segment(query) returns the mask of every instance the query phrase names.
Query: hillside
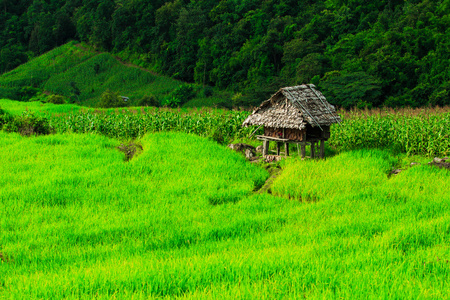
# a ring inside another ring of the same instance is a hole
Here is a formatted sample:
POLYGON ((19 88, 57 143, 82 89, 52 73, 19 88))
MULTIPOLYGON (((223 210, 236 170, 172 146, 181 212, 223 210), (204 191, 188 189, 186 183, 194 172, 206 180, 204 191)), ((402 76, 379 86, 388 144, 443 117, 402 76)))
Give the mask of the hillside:
MULTIPOLYGON (((157 72, 185 82, 214 86, 235 94, 234 105, 248 105, 259 103, 280 87, 312 82, 318 86, 332 103, 345 108, 354 107, 449 105, 450 79, 447 70, 449 63, 449 34, 450 4, 448 0, 385 0, 372 2, 327 0, 311 1, 271 0, 257 1, 253 0, 191 1, 184 0, 126 1, 111 0, 29 1, 22 0, 14 1, 5 0, 0 11, 0 72, 4 73, 23 63, 71 40, 77 40, 157 72)), ((116 78, 106 85, 116 83, 122 79, 116 78)))
POLYGON ((153 97, 162 105, 167 99, 171 99, 176 91, 184 87, 191 88, 191 97, 205 105, 211 104, 221 100, 216 98, 203 96, 205 90, 198 86, 188 85, 176 80, 162 76, 138 66, 123 62, 118 58, 108 53, 97 52, 75 42, 71 42, 33 59, 11 71, 0 76, 0 97, 27 101, 37 93, 54 94, 65 96, 66 102, 75 103, 87 106, 97 106, 101 96, 105 91, 115 92, 130 99, 126 105, 143 105, 141 99, 153 97))

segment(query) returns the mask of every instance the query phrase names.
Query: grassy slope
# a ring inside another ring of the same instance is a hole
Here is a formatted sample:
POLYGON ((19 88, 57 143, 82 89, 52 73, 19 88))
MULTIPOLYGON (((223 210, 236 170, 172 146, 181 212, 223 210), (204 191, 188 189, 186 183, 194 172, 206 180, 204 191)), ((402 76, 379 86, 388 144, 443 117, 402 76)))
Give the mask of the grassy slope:
MULTIPOLYGON (((11 98, 8 92, 9 88, 20 88, 24 86, 37 86, 46 91, 70 97, 73 93, 75 85, 81 93, 78 98, 82 105, 95 106, 100 96, 104 91, 109 90, 119 93, 130 98, 132 104, 145 96, 154 95, 160 100, 183 83, 167 77, 159 76, 135 66, 125 64, 115 58, 111 54, 94 52, 79 46, 75 43, 71 42, 34 59, 5 74, 0 77, 0 97, 11 98), (94 70, 96 65, 100 66, 98 71, 94 70)), ((202 105, 212 105, 221 99, 213 98, 204 98, 198 97, 191 103, 202 105)))
POLYGON ((112 298, 146 298, 153 296, 208 298, 365 298, 445 298, 449 290, 449 187, 450 173, 424 165, 412 168, 388 179, 387 172, 397 161, 384 151, 363 151, 349 152, 324 161, 288 162, 272 189, 281 196, 304 197, 304 202, 265 195, 252 195, 252 189, 268 176, 266 172, 245 162, 243 158, 213 142, 191 135, 175 133, 161 133, 148 135, 142 139, 143 153, 128 163, 123 163, 123 155, 115 149, 117 141, 94 135, 59 135, 31 138, 0 132, 0 171, 3 175, 0 179, 0 251, 10 257, 9 263, 1 263, 0 294, 8 298, 112 298))
POLYGON ((50 103, 43 103, 39 101, 25 102, 17 101, 6 99, 0 99, 0 108, 4 109, 9 113, 13 115, 21 115, 25 110, 38 115, 45 116, 55 114, 76 113, 84 108, 74 104, 67 104, 57 105, 50 103))
POLYGON ((84 50, 75 46, 75 43, 72 42, 48 52, 22 65, 11 71, 0 76, 0 85, 8 87, 37 86, 42 86, 48 79, 57 74, 65 72, 74 66, 75 66, 88 60, 96 55, 96 53, 84 50))

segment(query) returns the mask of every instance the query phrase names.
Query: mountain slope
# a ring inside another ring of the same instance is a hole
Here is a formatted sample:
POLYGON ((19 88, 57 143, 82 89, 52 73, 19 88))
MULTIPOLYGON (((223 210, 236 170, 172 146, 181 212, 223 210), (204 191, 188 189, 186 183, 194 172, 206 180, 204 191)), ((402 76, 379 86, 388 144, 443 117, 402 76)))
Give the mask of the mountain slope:
MULTIPOLYGON (((34 87, 46 92, 65 96, 69 101, 96 107, 102 94, 106 91, 111 91, 130 98, 130 105, 137 105, 144 96, 155 96, 161 103, 166 98, 171 97, 171 93, 179 87, 185 84, 177 80, 158 75, 150 71, 131 64, 123 62, 118 58, 110 54, 93 51, 75 42, 71 42, 67 44, 50 51, 26 63, 11 71, 0 76, 0 97, 27 101, 27 91, 34 89, 25 87, 34 87)), ((201 92, 200 87, 193 87, 197 92, 201 92)))

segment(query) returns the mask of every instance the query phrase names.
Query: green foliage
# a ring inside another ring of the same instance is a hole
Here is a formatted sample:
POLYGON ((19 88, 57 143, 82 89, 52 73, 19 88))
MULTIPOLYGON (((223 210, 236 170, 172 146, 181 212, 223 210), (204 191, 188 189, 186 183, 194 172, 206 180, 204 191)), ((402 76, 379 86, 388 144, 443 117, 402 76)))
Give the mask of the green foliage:
POLYGON ((10 132, 15 132, 19 133, 24 136, 39 135, 44 135, 52 133, 53 129, 49 124, 49 122, 46 118, 34 115, 35 114, 25 111, 22 115, 13 117, 14 118, 7 117, 3 126, 3 130, 10 132))
POLYGON ((360 151, 346 152, 336 157, 318 162, 311 161, 303 162, 298 161, 288 166, 281 176, 277 177, 272 186, 272 190, 276 195, 280 195, 298 199, 305 202, 326 200, 329 197, 338 197, 340 196, 352 198, 357 194, 362 193, 358 187, 364 186, 365 190, 378 185, 387 180, 387 175, 398 161, 387 153, 380 150, 358 150, 360 151), (320 185, 312 179, 321 178, 328 178, 320 185))
MULTIPOLYGON (((84 45, 69 43, 32 60, 19 68, 0 77, 0 97, 6 97, 10 99, 21 99, 20 93, 21 85, 33 82, 41 90, 66 97, 70 103, 76 103, 93 107, 98 105, 102 93, 107 90, 114 92, 120 91, 120 95, 128 96, 136 106, 138 99, 143 99, 147 95, 154 95, 158 100, 173 94, 180 99, 180 105, 196 97, 198 87, 191 84, 182 84, 178 81, 158 75, 148 70, 126 64, 119 59, 107 53, 99 54, 86 49, 84 45), (38 80, 36 76, 41 76, 38 80)), ((207 106, 213 106, 218 101, 217 97, 208 100, 207 106)))
POLYGON ((175 96, 172 95, 164 97, 163 102, 163 106, 171 108, 175 108, 180 106, 182 102, 180 98, 179 98, 175 96))
POLYGON ((100 72, 100 64, 99 63, 95 63, 94 66, 94 71, 96 75, 100 72))
POLYGON ((49 95, 46 99, 48 103, 59 104, 64 104, 66 101, 64 96, 52 94, 53 95, 49 95))
POLYGON ((113 92, 108 90, 103 93, 102 94, 99 103, 99 107, 103 108, 107 108, 122 107, 126 106, 126 102, 120 97, 118 92, 113 92))
MULTIPOLYGON (((35 220, 41 219, 42 223, 33 221, 28 229, 15 232, 22 238, 11 240, 7 231, 1 231, 5 241, 2 245, 2 253, 15 261, 16 267, 21 268, 35 260, 44 261, 48 272, 58 265, 68 267, 78 259, 72 255, 78 250, 90 255, 85 262, 90 263, 98 259, 109 260, 113 253, 144 255, 180 249, 216 243, 226 239, 237 239, 255 236, 268 229, 264 227, 271 222, 269 212, 261 212, 247 221, 232 215, 240 210, 251 211, 253 205, 245 202, 241 208, 232 206, 225 200, 233 200, 237 205, 250 194, 255 181, 265 180, 267 172, 260 168, 247 164, 243 158, 227 149, 209 141, 192 135, 173 133, 162 133, 145 136, 142 140, 143 152, 128 163, 123 163, 123 154, 115 149, 117 141, 94 135, 56 135, 23 140, 19 136, 0 133, 0 144, 6 147, 0 157, 2 162, 9 161, 8 166, 1 166, 0 171, 9 173, 1 178, 4 188, 0 192, 3 226, 9 227, 13 222, 21 222, 27 215, 35 220), (31 241, 28 234, 37 234, 34 245, 40 248, 38 256, 29 255, 31 241), (114 223, 114 228, 97 218, 105 212, 114 223), (50 252, 51 241, 39 239, 46 233, 58 239, 50 252), (25 208, 19 213, 13 209, 14 199, 20 199, 15 206, 25 208), (223 200, 213 206, 209 200, 216 197, 223 200), (127 232, 129 240, 120 242, 127 232), (32 156, 33 160, 26 164, 25 159, 32 156), (128 244, 131 240, 138 241, 137 245, 128 244), (121 248, 110 251, 113 244, 121 248), (65 230, 57 224, 64 224, 65 230)), ((7 293, 16 297, 44 292, 39 282, 27 287, 9 286, 7 293)), ((14 281, 19 278, 20 272, 2 261, 3 279, 14 281)), ((60 284, 47 288, 53 299, 61 292, 53 289, 60 284)), ((41 271, 36 270, 26 273, 32 278, 41 271)), ((270 226, 275 228, 276 222, 270 226)))
POLYGON ((136 104, 138 106, 146 106, 159 107, 160 105, 160 103, 158 99, 153 95, 147 96, 149 95, 146 95, 140 99, 136 104))
POLYGON ((323 93, 327 95, 327 98, 330 103, 346 108, 356 107, 361 108, 369 108, 378 106, 381 102, 380 98, 382 94, 381 89, 381 81, 374 77, 364 72, 358 72, 346 74, 342 74, 336 71, 325 74, 324 79, 320 82, 320 87, 323 88, 323 93))
MULTIPOLYGON (((179 86, 171 93, 172 101, 173 103, 178 102, 178 105, 176 105, 176 106, 184 104, 193 98, 194 98, 196 94, 192 85, 186 84, 184 84, 179 86)), ((171 107, 175 107, 175 106, 171 106, 171 107)))
POLYGON ((19 97, 20 89, 22 88, 16 87, 6 87, 0 86, 0 94, 2 98, 9 99, 20 100, 20 95, 19 97))
POLYGON ((12 121, 13 118, 12 115, 0 107, 0 129, 2 129, 3 125, 8 123, 12 121))
POLYGON ((38 116, 46 117, 46 118, 50 119, 56 115, 64 116, 64 115, 78 112, 87 108, 83 108, 77 105, 72 104, 68 104, 56 105, 49 103, 45 103, 38 101, 26 102, 22 102, 4 99, 0 99, 0 106, 6 111, 11 114, 15 116, 21 115, 24 111, 28 111, 38 116))
POLYGON ((249 100, 247 96, 242 95, 242 93, 238 93, 234 95, 233 95, 231 99, 232 106, 235 107, 241 107, 246 105, 246 104, 249 100))
MULTIPOLYGON (((427 0, 409 1, 382 1, 372 3, 319 0, 309 3, 290 1, 221 1, 217 3, 209 1, 157 1, 150 4, 142 0, 120 2, 109 0, 57 2, 48 3, 40 1, 19 2, 16 6, 5 0, 0 20, 0 73, 8 72, 33 57, 43 53, 47 59, 44 64, 28 63, 17 72, 7 73, 0 80, 0 93, 5 92, 4 87, 49 87, 52 92, 66 96, 71 100, 94 106, 103 91, 108 89, 124 91, 135 100, 152 93, 161 100, 181 83, 172 81, 166 89, 149 75, 137 76, 129 70, 125 73, 104 56, 95 52, 81 53, 77 50, 65 61, 47 52, 75 37, 97 49, 111 51, 140 66, 163 73, 169 77, 204 86, 209 85, 235 93, 247 94, 250 101, 244 106, 251 106, 263 100, 281 87, 312 82, 327 89, 325 95, 340 107, 356 107, 448 105, 450 100, 445 88, 450 79, 446 67, 449 61, 448 5, 427 0), (70 72, 66 66, 81 64, 88 57, 93 60, 70 72), (80 90, 70 90, 69 81, 75 81, 80 90), (331 72, 339 72, 337 79, 326 76, 331 72), (60 74, 59 78, 48 81, 52 74, 60 74), (90 84, 84 84, 82 78, 88 78, 90 84)), ((182 106, 190 100, 183 96, 174 95, 182 106)), ((170 99, 171 106, 179 105, 170 99)))
POLYGON ((57 132, 94 133, 102 134, 111 137, 122 139, 128 139, 141 137, 150 132, 169 131, 177 131, 211 138, 220 143, 228 143, 237 138, 248 136, 254 129, 250 127, 242 127, 242 123, 248 115, 248 112, 242 111, 225 111, 209 109, 201 110, 196 109, 184 110, 183 114, 176 110, 170 110, 166 108, 155 108, 149 107, 138 109, 132 108, 128 109, 101 111, 80 111, 72 113, 53 115, 50 116, 50 124, 57 132))
POLYGON ((22 65, 10 72, 3 74, 0 78, 0 83, 2 86, 15 87, 22 87, 26 86, 41 87, 48 79, 56 74, 62 73, 88 59, 95 55, 95 53, 88 51, 84 51, 73 42, 72 42, 52 50, 22 65))
POLYGON ((221 128, 215 128, 210 134, 210 138, 216 142, 220 144, 224 144, 225 141, 223 133, 220 129, 221 128))
POLYGON ((39 89, 30 86, 26 86, 21 88, 18 94, 19 99, 16 100, 24 101, 28 101, 33 97, 39 92, 39 89))
POLYGON ((214 91, 212 87, 209 86, 205 86, 207 87, 204 87, 203 92, 203 96, 207 98, 210 97, 214 95, 214 91))
MULTIPOLYGON (((7 111, 14 115, 20 115, 25 109, 37 115, 48 118, 50 124, 57 132, 96 133, 120 139, 129 139, 141 137, 150 132, 169 131, 176 131, 188 133, 210 138, 220 143, 227 143, 248 137, 256 128, 241 126, 250 113, 249 111, 234 111, 215 109, 173 109, 148 107, 104 110, 93 110, 81 109, 77 106, 66 104, 61 105, 43 104, 39 102, 23 103, 14 101, 0 100, 0 105, 7 111)), ((343 121, 341 125, 333 124, 331 130, 331 137, 328 143, 337 152, 366 148, 390 149, 398 153, 405 153, 409 155, 420 155, 432 157, 450 155, 450 113, 448 108, 437 108, 431 109, 404 109, 400 110, 386 109, 369 109, 346 111, 341 110, 339 113, 343 121)))

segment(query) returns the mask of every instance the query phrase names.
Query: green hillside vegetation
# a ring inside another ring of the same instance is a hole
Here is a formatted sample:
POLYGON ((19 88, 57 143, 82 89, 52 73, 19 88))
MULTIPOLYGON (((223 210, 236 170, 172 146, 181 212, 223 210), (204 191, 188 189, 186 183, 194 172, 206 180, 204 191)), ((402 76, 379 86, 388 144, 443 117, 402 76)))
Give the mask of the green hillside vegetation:
POLYGON ((123 153, 118 151, 119 141, 93 134, 63 134, 26 138, 13 133, 0 132, 0 173, 0 259, 0 292, 4 298, 101 299, 145 299, 157 297, 207 299, 292 298, 445 298, 449 291, 449 191, 450 173, 427 165, 414 166, 395 176, 386 175, 399 162, 387 151, 363 150, 341 154, 323 161, 285 161, 283 173, 275 181, 272 190, 278 197, 267 194, 253 194, 269 175, 264 169, 247 163, 243 157, 210 140, 184 133, 159 133, 146 135, 138 141, 144 150, 129 162, 125 162, 123 153))
POLYGON ((50 51, 22 65, 10 72, 3 74, 0 78, 0 96, 7 98, 25 101, 34 100, 52 101, 49 94, 63 95, 61 102, 70 102, 92 107, 99 106, 111 107, 115 105, 110 103, 103 105, 101 102, 102 96, 105 92, 109 92, 116 97, 121 96, 129 97, 129 101, 125 103, 121 98, 117 100, 119 106, 140 105, 166 105, 173 106, 184 104, 195 97, 195 101, 201 105, 212 105, 222 100, 217 98, 204 96, 204 89, 197 86, 185 84, 179 81, 158 75, 133 65, 123 63, 118 59, 107 53, 99 53, 89 50, 81 45, 72 42, 50 51), (171 103, 176 98, 177 103, 171 103), (152 97, 155 101, 151 102, 152 97))
MULTIPOLYGON (((236 95, 245 95, 230 102, 230 96, 226 100, 230 106, 257 105, 281 87, 313 82, 332 103, 344 108, 355 107, 404 106, 449 105, 450 80, 447 69, 449 62, 449 28, 450 4, 448 0, 383 0, 369 3, 361 0, 349 1, 328 0, 308 1, 278 0, 224 0, 218 1, 156 0, 152 1, 86 0, 56 1, 28 0, 4 0, 0 15, 0 74, 9 71, 23 63, 71 40, 77 40, 169 77, 186 82, 212 86, 236 95)), ((94 91, 84 86, 85 97, 99 92, 100 82, 94 79, 94 91)), ((105 85, 120 83, 121 77, 116 73, 105 85)), ((114 64, 113 60, 98 57, 100 63, 114 64)), ((84 74, 91 72, 93 64, 86 62, 89 71, 79 70, 84 74)), ((141 79, 143 83, 152 82, 149 74, 141 79)), ((53 82, 59 85, 63 79, 53 82)))

